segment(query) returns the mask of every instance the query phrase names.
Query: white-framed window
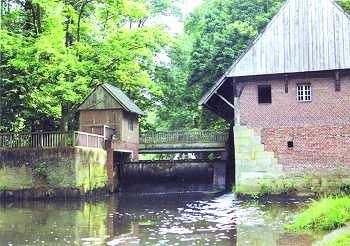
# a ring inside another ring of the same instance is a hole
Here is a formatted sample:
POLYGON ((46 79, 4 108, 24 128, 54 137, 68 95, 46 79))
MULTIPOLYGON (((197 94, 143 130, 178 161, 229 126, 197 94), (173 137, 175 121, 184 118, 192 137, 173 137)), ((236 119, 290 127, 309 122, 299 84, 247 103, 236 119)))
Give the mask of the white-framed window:
POLYGON ((297 87, 297 101, 302 102, 311 102, 312 98, 311 84, 298 84, 297 87))
POLYGON ((129 118, 128 121, 128 127, 129 131, 133 131, 134 129, 133 119, 131 118, 129 118))

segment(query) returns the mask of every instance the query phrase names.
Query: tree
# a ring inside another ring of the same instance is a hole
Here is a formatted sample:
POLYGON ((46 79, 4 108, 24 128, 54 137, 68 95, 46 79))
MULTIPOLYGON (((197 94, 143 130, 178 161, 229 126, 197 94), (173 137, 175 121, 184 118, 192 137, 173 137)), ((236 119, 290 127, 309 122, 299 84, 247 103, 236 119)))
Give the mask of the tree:
MULTIPOLYGON (((153 79, 156 75, 156 55, 164 49, 170 42, 170 38, 164 26, 158 25, 143 25, 137 26, 129 23, 137 23, 146 19, 151 15, 149 8, 153 5, 141 0, 67 0, 63 1, 47 0, 9 0, 1 2, 2 27, 1 32, 1 78, 0 91, 2 98, 0 105, 0 131, 17 131, 54 130, 60 127, 62 131, 76 128, 77 123, 76 118, 77 107, 93 86, 102 83, 110 83, 120 87, 145 109, 153 107, 153 103, 162 95, 162 91, 153 79)), ((166 10, 169 6, 165 3, 161 9, 166 10)), ((152 15, 156 15, 156 10, 152 9, 152 15)))

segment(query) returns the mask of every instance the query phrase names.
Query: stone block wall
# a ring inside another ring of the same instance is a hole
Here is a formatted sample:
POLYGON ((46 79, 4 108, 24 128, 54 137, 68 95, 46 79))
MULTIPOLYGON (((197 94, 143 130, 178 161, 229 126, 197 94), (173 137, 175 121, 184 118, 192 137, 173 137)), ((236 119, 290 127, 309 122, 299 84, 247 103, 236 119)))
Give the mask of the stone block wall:
POLYGON ((27 149, 5 150, 0 150, 0 198, 34 198, 57 197, 79 197, 87 194, 91 192, 101 190, 105 188, 108 182, 106 163, 107 159, 106 151, 99 149, 82 148, 74 147, 76 148, 54 149, 27 149))
POLYGON ((268 179, 277 179, 283 176, 282 167, 278 162, 273 152, 265 150, 265 146, 261 142, 261 138, 255 131, 244 126, 234 126, 235 148, 235 155, 236 189, 240 191, 259 191, 262 181, 268 179))

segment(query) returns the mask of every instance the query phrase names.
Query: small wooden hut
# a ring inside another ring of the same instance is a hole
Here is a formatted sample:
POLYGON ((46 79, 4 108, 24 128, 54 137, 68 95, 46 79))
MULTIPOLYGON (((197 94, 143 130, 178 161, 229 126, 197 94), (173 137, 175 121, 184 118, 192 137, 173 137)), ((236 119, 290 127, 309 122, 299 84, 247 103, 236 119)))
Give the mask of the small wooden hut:
POLYGON ((87 96, 79 108, 80 116, 80 131, 102 135, 105 134, 112 135, 107 137, 113 137, 114 140, 112 146, 114 152, 129 153, 129 159, 138 159, 139 137, 139 116, 145 116, 146 114, 125 94, 118 88, 106 83, 98 86, 87 96), (106 129, 114 129, 111 131, 106 131, 106 129))

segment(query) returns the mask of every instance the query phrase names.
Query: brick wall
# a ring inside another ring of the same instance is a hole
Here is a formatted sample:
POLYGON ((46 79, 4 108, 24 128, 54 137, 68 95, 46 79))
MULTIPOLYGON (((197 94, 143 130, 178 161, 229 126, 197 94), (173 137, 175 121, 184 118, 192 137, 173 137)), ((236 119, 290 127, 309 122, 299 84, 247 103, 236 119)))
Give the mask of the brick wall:
POLYGON ((272 100, 272 104, 258 104, 257 84, 265 84, 262 82, 255 82, 247 83, 242 93, 240 100, 241 124, 250 127, 259 128, 280 127, 287 126, 292 127, 310 125, 337 125, 350 124, 350 77, 342 78, 341 91, 336 92, 334 85, 334 78, 320 78, 300 80, 289 80, 288 93, 285 93, 285 84, 284 80, 276 80, 265 82, 271 84, 272 100), (296 97, 296 83, 310 82, 312 87, 312 102, 297 102, 296 97))
POLYGON ((333 169, 340 165, 350 168, 350 123, 349 125, 339 126, 317 126, 295 127, 271 128, 265 128, 261 130, 262 143, 264 143, 267 150, 274 152, 280 164, 283 165, 284 170, 291 172, 296 172, 304 170, 317 171, 327 169, 333 169), (293 141, 293 147, 289 148, 286 143, 289 141, 293 141))
POLYGON ((334 85, 334 78, 319 78, 300 80, 289 80, 288 93, 285 92, 285 80, 276 80, 265 82, 255 82, 247 83, 241 95, 240 102, 241 124, 255 129, 261 136, 261 140, 266 150, 274 152, 280 164, 282 164, 285 170, 299 172, 306 170, 334 169, 338 163, 350 168, 350 78, 346 77, 341 79, 341 91, 336 92, 334 85), (296 99, 296 84, 305 82, 311 83, 312 89, 312 102, 298 102, 296 99), (272 104, 258 104, 257 95, 257 84, 271 84, 272 96, 272 104), (287 141, 293 141, 294 147, 288 148, 287 141))

